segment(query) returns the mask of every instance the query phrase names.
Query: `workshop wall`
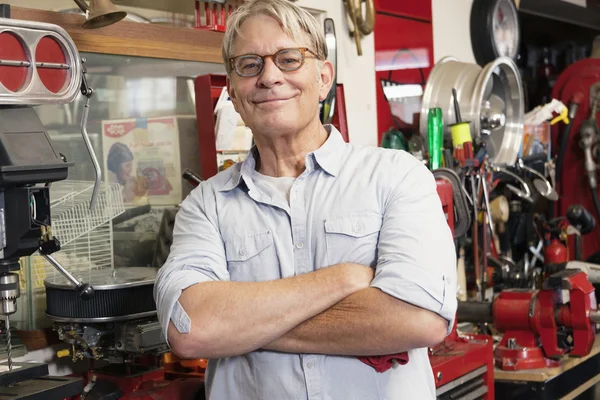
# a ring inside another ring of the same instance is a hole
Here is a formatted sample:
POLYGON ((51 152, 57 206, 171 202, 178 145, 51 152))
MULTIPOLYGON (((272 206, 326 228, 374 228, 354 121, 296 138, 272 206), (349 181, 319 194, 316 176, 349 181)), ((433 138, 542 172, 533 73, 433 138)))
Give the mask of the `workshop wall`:
MULTIPOLYGON (((362 41, 363 56, 358 57, 354 40, 348 33, 348 26, 342 1, 304 0, 299 0, 297 4, 307 9, 323 20, 328 17, 334 20, 338 44, 338 83, 343 83, 345 92, 347 117, 350 140, 355 144, 364 145, 377 145, 377 120, 376 115, 374 43, 373 34, 364 37, 362 41)), ((49 10, 58 10, 76 7, 72 0, 46 0, 42 3, 38 0, 4 0, 3 2, 21 7, 38 8, 49 10)), ((157 11, 137 9, 137 13, 145 17, 150 17, 161 13, 157 11)), ((132 9, 115 2, 126 11, 132 9)), ((178 4, 186 4, 181 1, 174 1, 178 4)), ((186 9, 180 11, 184 12, 190 11, 186 9)), ((194 4, 191 0, 188 4, 194 4)))
POLYGON ((433 33, 434 51, 434 62, 438 62, 442 58, 448 56, 454 56, 460 61, 464 62, 475 63, 475 58, 472 49, 470 35, 470 16, 473 0, 432 0, 432 6, 433 33))
POLYGON ((338 46, 338 83, 344 84, 349 137, 352 144, 377 146, 377 123, 375 85, 375 76, 374 35, 370 34, 362 39, 362 56, 358 57, 354 39, 348 34, 348 26, 342 1, 304 0, 299 0, 297 4, 310 11, 321 19, 332 18, 334 21, 338 46))

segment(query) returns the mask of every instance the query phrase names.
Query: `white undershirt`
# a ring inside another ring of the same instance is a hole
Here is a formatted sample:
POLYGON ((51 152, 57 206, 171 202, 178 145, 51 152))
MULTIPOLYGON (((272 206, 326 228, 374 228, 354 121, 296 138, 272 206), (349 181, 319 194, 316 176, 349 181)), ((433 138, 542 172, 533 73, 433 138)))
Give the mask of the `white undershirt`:
POLYGON ((291 188, 296 178, 294 177, 275 177, 264 175, 254 170, 253 180, 258 189, 268 195, 273 199, 279 199, 288 204, 289 204, 289 196, 291 188))

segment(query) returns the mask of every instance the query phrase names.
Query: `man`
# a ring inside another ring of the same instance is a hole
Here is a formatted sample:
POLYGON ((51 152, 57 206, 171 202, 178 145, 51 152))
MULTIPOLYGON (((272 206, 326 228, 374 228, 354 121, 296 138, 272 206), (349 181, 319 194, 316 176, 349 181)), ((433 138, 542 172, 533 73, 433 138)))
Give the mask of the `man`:
POLYGON ((339 132, 331 126, 324 127, 319 120, 319 101, 325 98, 332 84, 333 66, 326 59, 326 49, 321 27, 311 15, 287 0, 253 0, 245 3, 229 17, 222 50, 229 77, 228 88, 233 104, 253 133, 256 146, 243 163, 235 165, 199 185, 183 202, 177 216, 170 256, 158 274, 155 293, 160 321, 173 352, 187 358, 210 358, 205 381, 208 400, 233 399, 434 399, 435 389, 426 348, 441 342, 451 329, 456 308, 455 250, 431 173, 419 161, 405 152, 375 148, 363 148, 344 143, 339 132), (409 362, 380 373, 356 357, 401 353, 408 350, 409 362))

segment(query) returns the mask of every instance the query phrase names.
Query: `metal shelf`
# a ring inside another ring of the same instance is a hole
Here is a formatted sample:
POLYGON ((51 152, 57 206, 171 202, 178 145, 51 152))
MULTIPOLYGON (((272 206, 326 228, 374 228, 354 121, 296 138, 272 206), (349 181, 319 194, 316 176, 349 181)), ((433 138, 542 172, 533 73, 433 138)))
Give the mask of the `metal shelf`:
POLYGON ((595 0, 587 0, 587 7, 581 7, 563 0, 521 0, 519 10, 521 12, 572 24, 578 26, 600 31, 600 4, 595 0))

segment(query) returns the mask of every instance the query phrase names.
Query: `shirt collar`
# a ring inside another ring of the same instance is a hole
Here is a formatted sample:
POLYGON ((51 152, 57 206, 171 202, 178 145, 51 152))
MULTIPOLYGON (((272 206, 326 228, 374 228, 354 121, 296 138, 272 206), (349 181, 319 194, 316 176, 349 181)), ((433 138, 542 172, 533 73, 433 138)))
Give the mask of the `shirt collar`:
MULTIPOLYGON (((346 144, 343 139, 339 131, 332 125, 323 125, 329 134, 328 138, 324 144, 318 149, 306 155, 306 167, 310 172, 313 158, 320 167, 330 175, 335 176, 339 173, 342 163, 343 151, 346 144)), ((230 178, 219 191, 223 192, 231 190, 239 186, 242 181, 250 188, 254 186, 251 178, 256 166, 256 158, 259 152, 254 145, 249 152, 248 157, 240 164, 229 167, 233 170, 230 178)))
POLYGON ((336 176, 339 172, 342 165, 343 155, 346 144, 343 139, 340 132, 332 125, 324 125, 325 129, 329 132, 329 136, 325 143, 318 149, 308 155, 309 156, 312 154, 318 164, 324 171, 333 176, 336 176))

